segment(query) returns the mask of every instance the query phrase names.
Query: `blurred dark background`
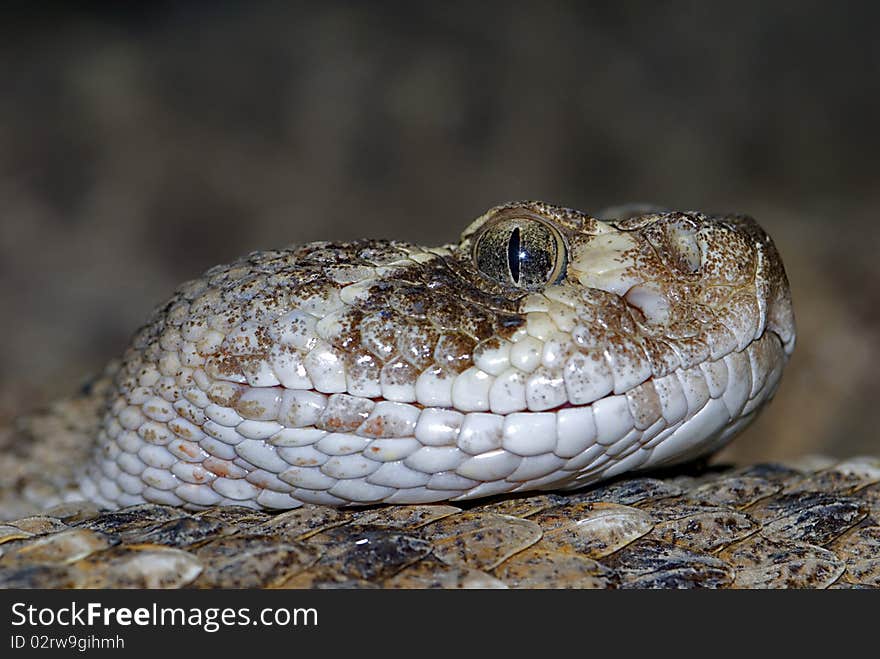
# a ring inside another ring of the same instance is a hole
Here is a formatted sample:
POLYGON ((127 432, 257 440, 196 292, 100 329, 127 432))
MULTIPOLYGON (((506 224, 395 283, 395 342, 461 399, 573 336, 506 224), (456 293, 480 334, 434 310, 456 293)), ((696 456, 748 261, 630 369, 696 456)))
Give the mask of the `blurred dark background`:
POLYGON ((878 259, 877 211, 880 193, 880 42, 872 3, 614 2, 493 3, 449 2, 426 4, 219 2, 81 3, 5 3, 0 38, 0 418, 41 405, 74 389, 120 351, 146 314, 181 281, 247 251, 318 239, 393 237, 432 244, 454 240, 462 227, 492 204, 534 197, 587 210, 629 201, 708 210, 737 210, 755 215, 774 237, 787 263, 799 325, 799 346, 773 406, 725 456, 737 460, 784 458, 814 452, 880 454, 878 259))

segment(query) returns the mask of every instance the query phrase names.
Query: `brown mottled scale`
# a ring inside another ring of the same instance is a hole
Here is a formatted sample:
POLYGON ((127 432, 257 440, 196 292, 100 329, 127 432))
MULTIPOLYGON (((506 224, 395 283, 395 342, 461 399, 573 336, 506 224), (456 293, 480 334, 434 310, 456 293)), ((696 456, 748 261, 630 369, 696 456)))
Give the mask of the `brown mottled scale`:
MULTIPOLYGON (((151 504, 102 513, 89 504, 66 504, 35 514, 26 510, 0 525, 0 588, 130 587, 185 588, 242 587, 297 588, 799 588, 880 587, 880 460, 865 459, 807 465, 758 465, 741 468, 713 468, 701 473, 619 480, 577 492, 504 497, 469 503, 336 509, 310 505, 277 514, 225 505, 197 512, 151 504)), ((88 429, 65 427, 58 407, 50 415, 28 417, 5 435, 22 441, 47 424, 70 439, 88 429)), ((40 441, 30 443, 31 450, 39 450, 40 441)))
MULTIPOLYGON (((461 333, 476 342, 501 331, 503 322, 516 315, 516 298, 488 293, 485 282, 476 283, 474 272, 455 262, 459 256, 449 256, 449 249, 439 248, 436 255, 415 246, 393 241, 365 240, 347 243, 314 243, 284 251, 257 252, 232 263, 209 270, 202 279, 181 285, 171 300, 157 309, 140 334, 135 346, 155 346, 168 331, 185 323, 203 322, 227 332, 245 320, 259 321, 279 310, 320 308, 323 314, 340 290, 353 283, 363 284, 363 296, 345 306, 338 320, 342 330, 332 337, 338 347, 347 351, 365 348, 384 363, 400 356, 420 369, 429 361, 440 336, 447 336, 453 344, 461 333), (426 262, 410 258, 414 254, 432 257, 426 262)), ((236 368, 240 361, 231 358, 259 354, 271 346, 269 337, 258 337, 256 342, 243 343, 241 351, 222 350, 230 368, 236 368)), ((138 358, 128 360, 123 368, 139 365, 138 358)))

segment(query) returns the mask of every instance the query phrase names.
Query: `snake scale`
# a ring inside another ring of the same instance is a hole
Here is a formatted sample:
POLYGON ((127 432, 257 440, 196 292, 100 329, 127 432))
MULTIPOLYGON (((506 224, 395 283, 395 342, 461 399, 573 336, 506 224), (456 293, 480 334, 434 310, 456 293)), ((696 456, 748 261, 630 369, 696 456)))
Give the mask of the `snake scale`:
MULTIPOLYGON (((0 502, 5 518, 31 514, 0 529, 0 585, 108 585, 83 565, 101 565, 126 583, 114 565, 137 552, 149 568, 135 585, 407 585, 401 575, 420 574, 410 585, 619 585, 736 585, 746 554, 766 573, 756 554, 775 546, 777 557, 791 550, 817 585, 839 582, 848 562, 824 547, 871 518, 868 504, 847 498, 839 533, 816 538, 763 533, 791 513, 804 493, 779 475, 804 483, 834 472, 855 491, 870 486, 877 466, 863 463, 815 472, 718 473, 663 481, 632 474, 689 462, 711 455, 745 427, 772 396, 796 341, 790 294, 781 260, 769 236, 748 216, 628 208, 596 217, 540 202, 517 202, 495 207, 467 226, 458 243, 429 248, 396 241, 323 242, 253 253, 180 286, 136 334, 129 348, 86 393, 7 429, 0 502), (374 554, 368 575, 333 568, 345 541, 364 534, 374 554), (255 557, 238 584, 219 576, 224 558, 240 554, 246 544, 254 554, 287 557, 268 566, 255 557), (495 556, 481 557, 461 537, 494 538, 495 556), (764 539, 726 562, 716 552, 756 536, 764 539), (21 566, 46 553, 65 560, 42 562, 43 576, 21 566), (166 578, 151 570, 157 565, 176 566, 166 578), (583 487, 626 474, 603 489, 583 487)), ((798 577, 779 569, 776 584, 793 585, 798 577)), ((828 492, 809 504, 830 507, 828 492)))

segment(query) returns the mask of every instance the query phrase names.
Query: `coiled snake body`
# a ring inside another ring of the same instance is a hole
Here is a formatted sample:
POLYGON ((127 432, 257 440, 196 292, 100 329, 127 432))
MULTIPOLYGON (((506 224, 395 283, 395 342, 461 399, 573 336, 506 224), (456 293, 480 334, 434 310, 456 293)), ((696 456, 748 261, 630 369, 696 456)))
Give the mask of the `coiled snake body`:
POLYGON ((768 235, 751 218, 686 212, 627 212, 603 221, 580 212, 537 202, 520 202, 493 208, 466 228, 459 243, 430 248, 394 241, 319 243, 251 254, 182 285, 137 334, 107 386, 99 388, 105 410, 86 465, 70 464, 69 480, 30 493, 47 501, 86 498, 108 509, 149 502, 191 508, 230 504, 289 510, 308 503, 336 506, 381 503, 419 504, 541 489, 571 489, 619 474, 687 461, 714 452, 748 424, 773 393, 796 340, 788 286, 780 257, 768 235))

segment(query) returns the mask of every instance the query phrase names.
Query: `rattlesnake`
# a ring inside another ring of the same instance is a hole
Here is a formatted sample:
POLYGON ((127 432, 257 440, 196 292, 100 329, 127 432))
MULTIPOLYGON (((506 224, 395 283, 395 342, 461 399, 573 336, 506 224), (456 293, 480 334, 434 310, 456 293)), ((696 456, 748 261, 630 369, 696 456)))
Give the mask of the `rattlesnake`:
POLYGON ((631 470, 665 466, 711 454, 749 423, 774 392, 796 341, 790 295, 783 264, 769 236, 751 218, 688 212, 629 211, 605 222, 577 211, 540 202, 517 202, 493 208, 466 227, 459 243, 432 248, 395 241, 318 242, 287 249, 256 252, 181 285, 136 334, 107 387, 95 387, 105 406, 87 465, 72 465, 68 483, 59 483, 58 500, 84 497, 109 509, 148 502, 194 508, 232 504, 284 510, 308 503, 328 505, 428 503, 542 489, 572 489, 631 470))

